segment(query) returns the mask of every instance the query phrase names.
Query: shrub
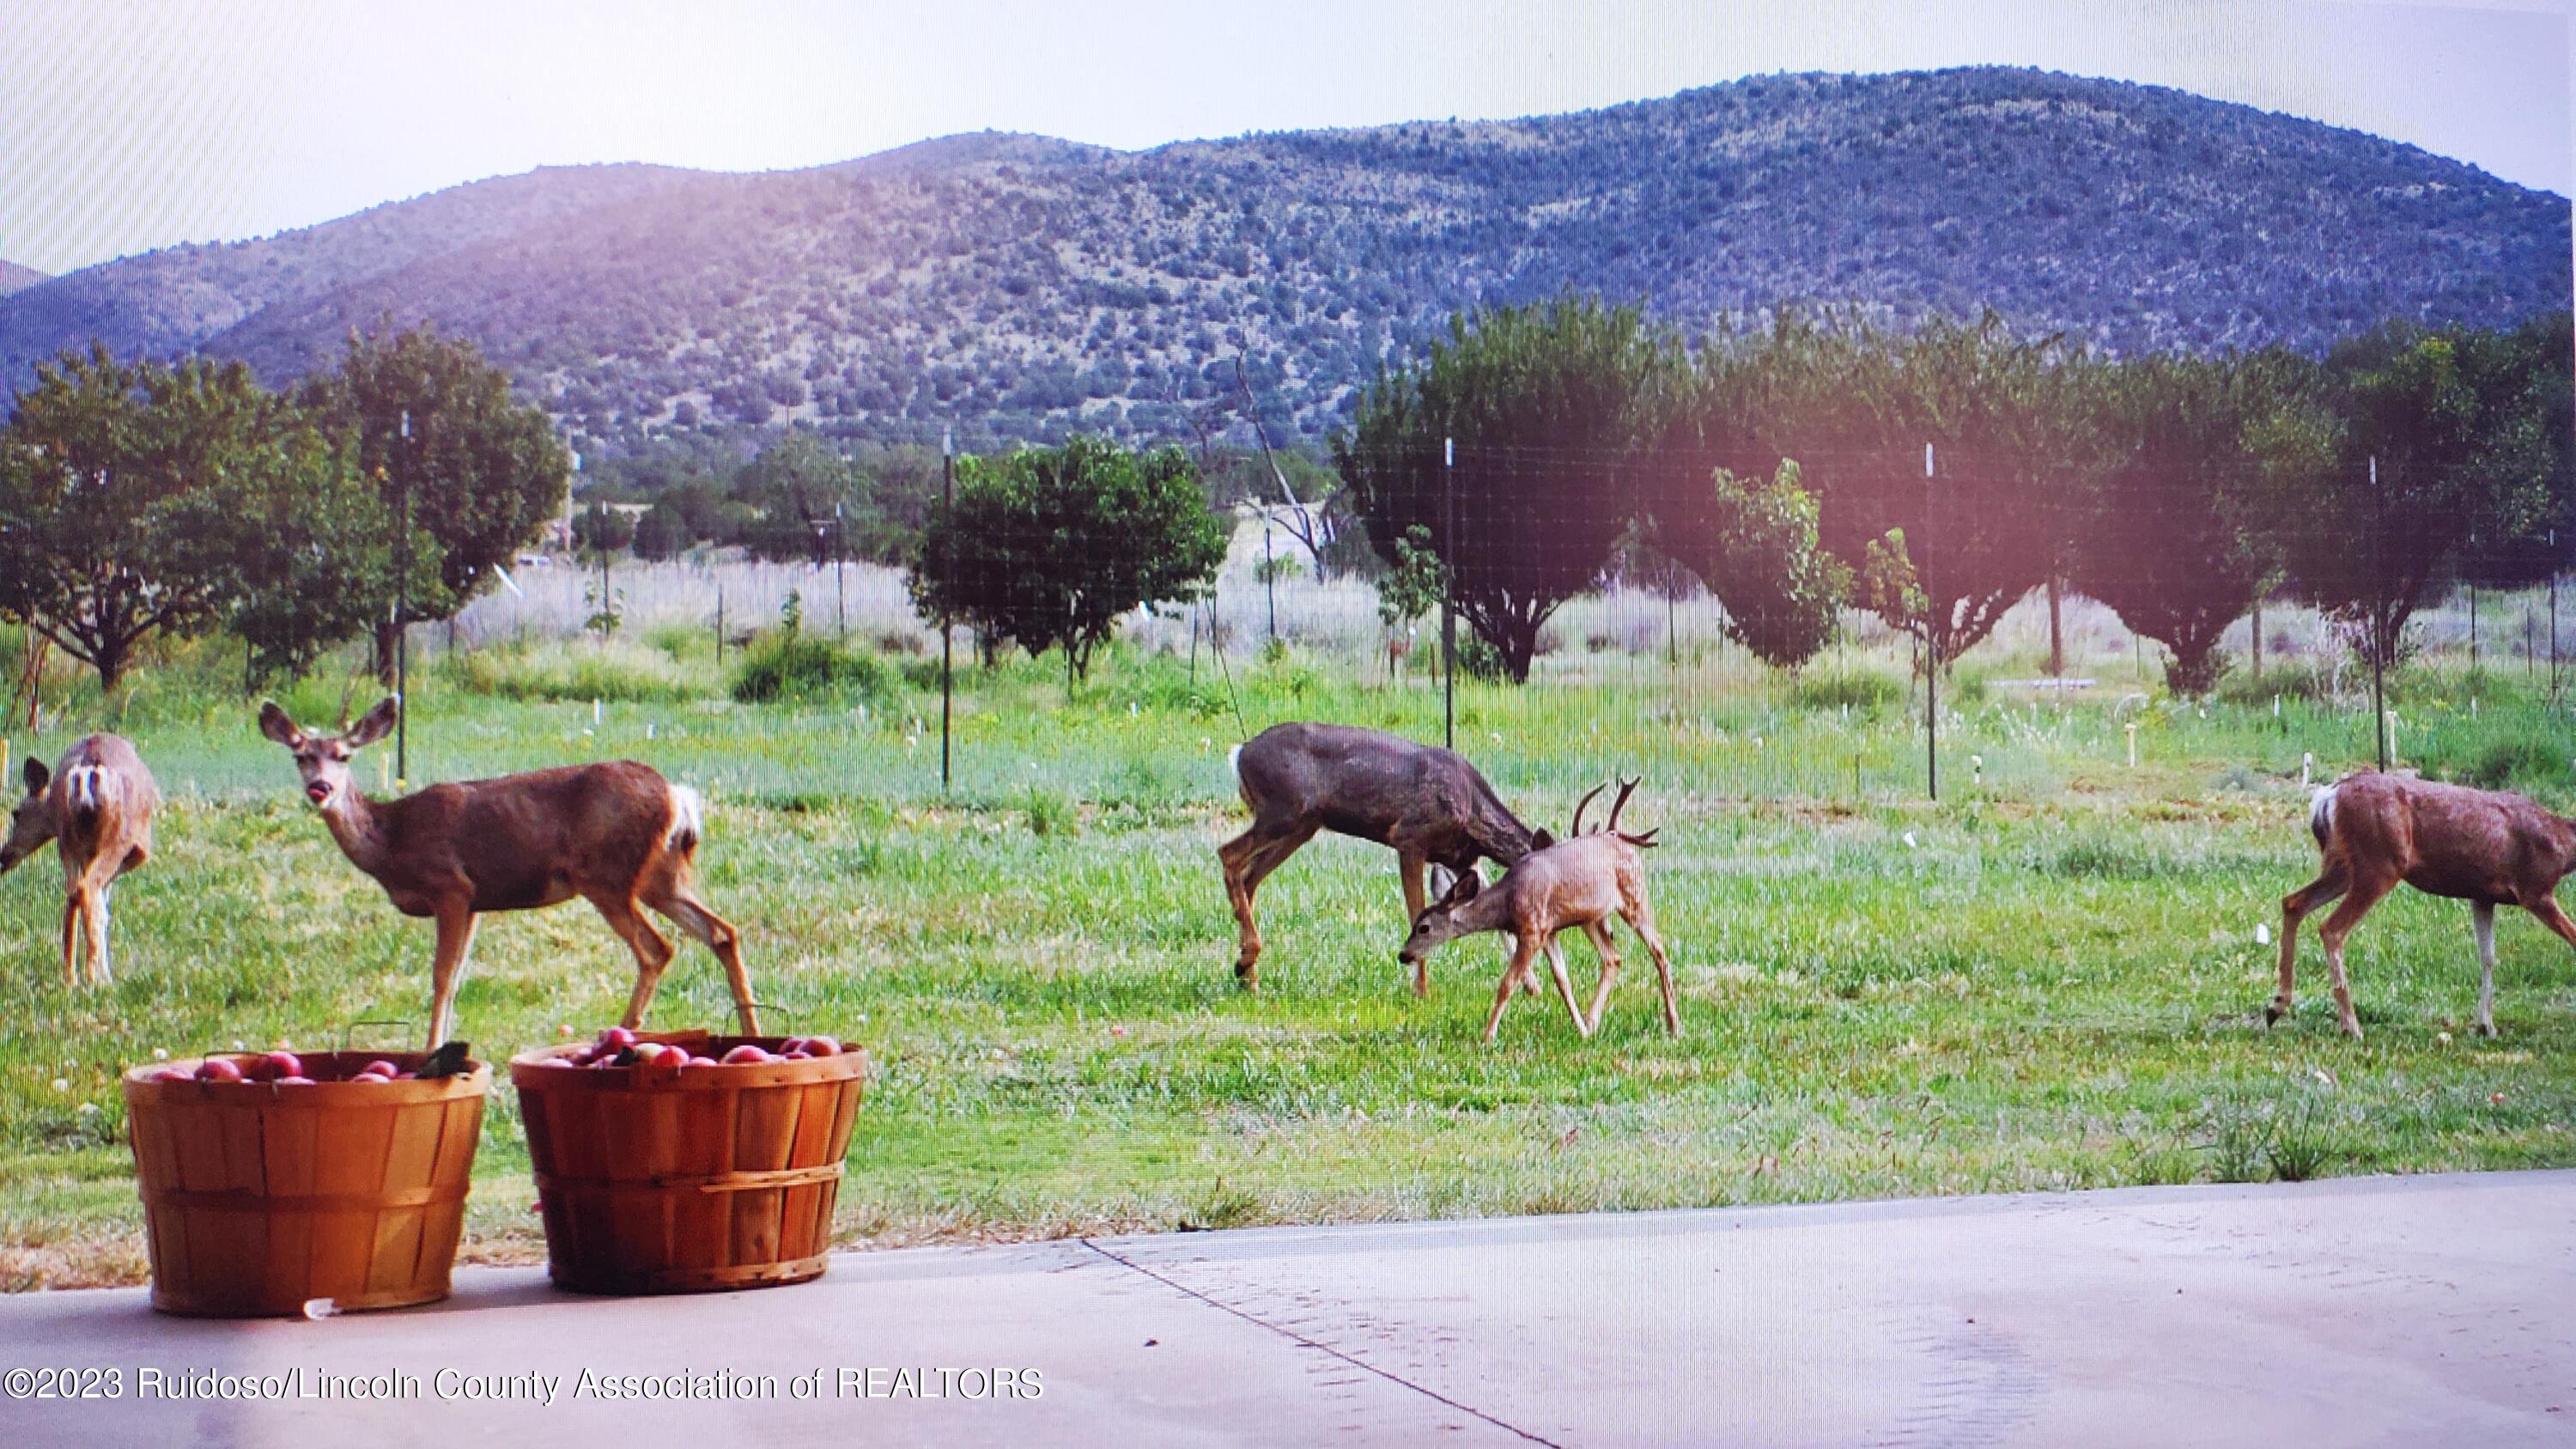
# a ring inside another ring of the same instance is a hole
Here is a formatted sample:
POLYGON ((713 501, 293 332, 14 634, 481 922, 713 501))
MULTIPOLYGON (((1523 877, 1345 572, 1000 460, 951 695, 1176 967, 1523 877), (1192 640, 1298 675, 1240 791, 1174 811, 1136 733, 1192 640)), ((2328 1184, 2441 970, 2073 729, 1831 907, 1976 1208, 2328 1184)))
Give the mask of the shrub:
POLYGON ((449 656, 441 667, 455 686, 468 692, 522 701, 682 702, 706 696, 709 682, 660 650, 623 643, 587 643, 568 641, 517 649, 489 649, 449 656))
POLYGON ((1801 672, 1791 688, 1791 700, 1801 707, 1829 710, 1846 706, 1863 711, 1875 711, 1898 703, 1907 691, 1903 681, 1890 674, 1870 669, 1821 671, 1812 669, 1801 672))
POLYGON ((767 634, 755 640, 734 673, 729 690, 734 699, 745 704, 807 699, 836 694, 873 694, 885 691, 892 675, 883 662, 872 655, 847 651, 830 640, 793 634, 767 634))
POLYGON ((2561 792, 2576 784, 2567 744, 2526 735, 2491 741, 2467 765, 2448 773, 2455 781, 2490 790, 2510 789, 2528 792, 2540 786, 2561 792))

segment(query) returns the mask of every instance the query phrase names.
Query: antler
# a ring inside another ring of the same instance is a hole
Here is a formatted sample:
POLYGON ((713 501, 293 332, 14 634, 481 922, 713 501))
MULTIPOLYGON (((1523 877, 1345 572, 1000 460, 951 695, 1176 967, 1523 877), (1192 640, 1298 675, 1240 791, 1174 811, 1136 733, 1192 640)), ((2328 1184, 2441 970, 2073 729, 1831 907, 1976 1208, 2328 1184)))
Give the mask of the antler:
POLYGON ((1582 797, 1574 812, 1572 826, 1569 832, 1569 837, 1577 837, 1583 833, 1582 827, 1583 817, 1590 802, 1607 787, 1608 781, 1595 786, 1582 797))
POLYGON ((1619 833, 1619 838, 1634 847, 1641 848, 1655 848, 1659 842, 1655 839, 1660 827, 1639 834, 1619 833))
POLYGON ((1608 820, 1604 828, 1611 833, 1616 833, 1620 814, 1632 794, 1642 782, 1642 776, 1631 779, 1621 780, 1608 820))

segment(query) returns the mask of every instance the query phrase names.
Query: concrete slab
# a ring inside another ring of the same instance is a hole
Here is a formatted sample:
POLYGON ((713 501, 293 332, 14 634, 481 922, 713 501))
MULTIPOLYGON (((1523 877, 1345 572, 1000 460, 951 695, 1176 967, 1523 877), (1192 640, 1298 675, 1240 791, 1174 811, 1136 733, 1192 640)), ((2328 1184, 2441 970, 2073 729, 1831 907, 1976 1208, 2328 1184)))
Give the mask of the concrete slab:
POLYGON ((0 1441, 6 1444, 416 1442, 493 1429, 581 1444, 639 1434, 710 1443, 823 1435, 839 1443, 1047 1445, 1442 1444, 2531 1444, 2576 1442, 2576 1173, 2517 1173, 1777 1208, 1240 1232, 841 1256, 818 1283, 752 1293, 640 1301, 560 1296, 533 1270, 465 1270, 446 1305, 312 1322, 221 1323, 154 1316, 139 1289, 0 1298, 0 1441), (17 1370, 84 1371, 88 1398, 31 1399, 17 1370), (265 1375, 257 1396, 205 1394, 206 1374, 265 1375), (408 1398, 315 1397, 372 1378, 408 1398))

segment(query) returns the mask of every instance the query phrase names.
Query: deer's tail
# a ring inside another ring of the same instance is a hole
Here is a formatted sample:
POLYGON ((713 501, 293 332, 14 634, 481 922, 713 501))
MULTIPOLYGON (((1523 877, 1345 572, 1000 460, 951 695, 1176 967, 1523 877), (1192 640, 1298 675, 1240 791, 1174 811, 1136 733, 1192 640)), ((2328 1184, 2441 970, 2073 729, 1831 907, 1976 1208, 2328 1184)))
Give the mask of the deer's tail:
POLYGON ((698 792, 685 785, 674 784, 669 787, 671 810, 671 819, 665 833, 665 844, 674 852, 684 855, 691 853, 703 838, 703 801, 698 792))
POLYGON ((66 802, 70 812, 76 818, 85 820, 98 816, 106 805, 118 797, 120 788, 117 776, 94 765, 84 764, 66 771, 63 778, 66 802))
MULTIPOLYGON (((1243 785, 1240 761, 1243 751, 1243 745, 1237 744, 1230 748, 1228 758, 1229 772, 1237 785, 1239 794, 1243 791, 1243 785)), ((1250 799, 1246 796, 1247 805, 1250 799)))
POLYGON ((2311 832, 2321 849, 2329 845, 2332 833, 2336 785, 2326 785, 2314 788, 2309 818, 2311 832))

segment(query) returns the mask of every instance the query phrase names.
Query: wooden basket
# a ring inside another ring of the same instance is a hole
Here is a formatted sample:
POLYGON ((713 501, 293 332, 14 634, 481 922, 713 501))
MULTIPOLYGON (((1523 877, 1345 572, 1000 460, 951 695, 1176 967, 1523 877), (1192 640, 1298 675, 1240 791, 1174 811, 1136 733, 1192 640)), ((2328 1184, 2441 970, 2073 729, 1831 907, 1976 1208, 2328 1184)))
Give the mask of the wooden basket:
MULTIPOLYGON (((828 1265, 834 1207, 868 1065, 855 1047, 830 1058, 655 1073, 635 1069, 601 1070, 545 1064, 583 1049, 568 1045, 516 1056, 509 1065, 519 1096, 547 1239, 550 1275, 559 1287, 582 1292, 633 1294, 715 1291, 798 1282, 821 1275, 828 1265)), ((784 1038, 713 1036, 703 1030, 639 1035, 715 1057, 745 1042, 776 1051, 784 1038)))
MULTIPOLYGON (((130 1141, 146 1215, 152 1305, 161 1312, 197 1316, 301 1315, 310 1300, 327 1299, 340 1311, 420 1304, 447 1298, 491 1071, 475 1062, 467 1073, 440 1079, 365 1084, 325 1080, 295 1085, 145 1080, 164 1064, 132 1069, 123 1078, 130 1141)), ((309 1074, 345 1075, 377 1058, 413 1070, 421 1052, 302 1053, 309 1074)), ((165 1064, 192 1073, 198 1060, 165 1064)))

